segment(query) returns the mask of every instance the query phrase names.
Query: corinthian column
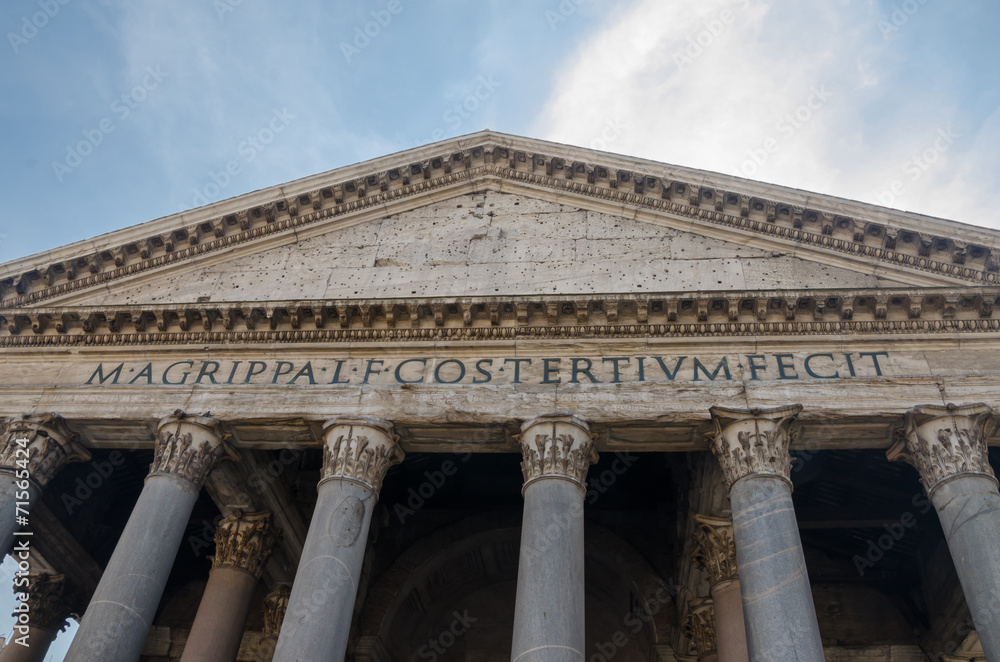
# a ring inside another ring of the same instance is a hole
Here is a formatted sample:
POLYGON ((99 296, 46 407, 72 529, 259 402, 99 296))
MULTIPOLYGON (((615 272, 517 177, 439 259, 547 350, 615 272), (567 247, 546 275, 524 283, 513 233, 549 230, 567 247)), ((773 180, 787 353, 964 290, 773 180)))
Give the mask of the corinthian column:
POLYGON ((265 597, 263 610, 264 620, 263 635, 260 641, 258 650, 253 662, 271 662, 283 620, 288 606, 291 588, 286 585, 281 585, 265 597))
POLYGON ((741 588, 749 656, 752 662, 821 662, 825 659, 791 495, 789 442, 788 427, 801 409, 800 404, 780 408, 749 411, 716 407, 710 408, 715 429, 710 448, 718 459, 729 487, 733 513, 734 536, 741 581, 741 588))
POLYGON ((190 415, 178 411, 160 422, 153 461, 142 491, 101 579, 65 659, 69 662, 135 662, 140 654, 191 513, 205 479, 217 461, 229 451, 218 430, 218 422, 206 416, 190 415))
POLYGON ((0 662, 42 662, 53 640, 66 624, 71 608, 66 596, 65 576, 40 573, 28 575, 28 585, 25 591, 27 599, 24 603, 27 608, 29 623, 25 625, 15 625, 13 634, 0 655, 0 662))
POLYGON ((238 654, 253 595, 266 563, 272 553, 276 538, 271 529, 271 512, 261 512, 248 514, 239 513, 221 520, 215 536, 216 550, 208 581, 181 658, 181 662, 234 662, 238 654))
POLYGON ((981 404, 962 406, 917 406, 905 414, 905 434, 887 453, 889 460, 905 460, 916 468, 939 517, 968 604, 987 659, 1000 661, 1000 515, 1000 493, 997 480, 988 459, 986 425, 993 413, 991 407, 981 404))
POLYGON ((318 488, 318 498, 299 564, 274 656, 275 662, 299 662, 342 661, 345 655, 373 508, 388 468, 402 460, 403 454, 396 442, 392 424, 384 420, 368 418, 339 417, 325 423, 323 471, 318 488))
POLYGON ((716 619, 713 601, 708 598, 699 598, 689 602, 689 611, 683 623, 683 631, 694 643, 697 653, 697 662, 717 662, 721 659, 717 651, 716 619))
POLYGON ((710 591, 714 603, 715 625, 718 643, 718 662, 747 662, 749 658, 741 595, 741 590, 732 520, 700 515, 694 515, 697 528, 693 536, 697 546, 692 556, 696 566, 708 572, 710 591))
POLYGON ((588 426, 584 421, 569 415, 545 415, 526 421, 521 428, 521 437, 524 507, 520 547, 512 653, 512 662, 575 662, 584 660, 585 640, 584 528, 583 515, 586 475, 590 464, 597 459, 588 426))
POLYGON ((34 504, 40 496, 43 488, 66 463, 85 461, 90 459, 90 453, 77 443, 77 434, 69 430, 62 418, 54 414, 46 414, 7 418, 5 431, 0 446, 0 557, 10 551, 15 532, 34 504))

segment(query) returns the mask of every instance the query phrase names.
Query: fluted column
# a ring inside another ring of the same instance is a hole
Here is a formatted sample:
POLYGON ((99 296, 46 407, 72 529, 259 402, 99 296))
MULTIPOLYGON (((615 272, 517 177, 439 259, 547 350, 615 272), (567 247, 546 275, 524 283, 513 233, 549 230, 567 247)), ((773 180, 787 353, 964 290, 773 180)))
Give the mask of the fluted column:
POLYGON ((988 457, 986 426, 993 413, 991 408, 982 404, 961 406, 917 406, 906 412, 904 434, 887 453, 889 460, 905 460, 916 468, 939 517, 976 629, 988 660, 1000 660, 1000 490, 988 457))
POLYGON ((270 512, 240 513, 222 519, 215 535, 216 550, 208 581, 181 658, 181 662, 234 662, 238 654, 253 595, 267 561, 271 556, 276 537, 272 529, 270 512))
POLYGON ((66 595, 65 576, 43 573, 28 575, 28 584, 24 591, 27 599, 23 603, 27 609, 27 624, 21 625, 19 619, 6 646, 0 654, 0 662, 42 662, 54 638, 65 627, 71 608, 66 595))
POLYGON ((160 422, 153 461, 143 489, 96 590, 66 657, 65 662, 135 662, 140 654, 193 508, 205 479, 217 461, 231 452, 223 442, 216 421, 206 416, 190 415, 178 411, 160 422))
POLYGON ((791 495, 789 440, 788 430, 801 405, 769 409, 742 410, 717 407, 711 408, 714 427, 711 449, 718 459, 729 486, 749 656, 752 662, 823 662, 824 654, 791 495))
POLYGON ((14 537, 14 533, 27 518, 28 513, 41 494, 43 488, 66 463, 90 460, 90 453, 77 443, 77 434, 69 430, 62 418, 54 414, 15 416, 6 420, 6 427, 0 446, 0 558, 10 551, 14 537))
POLYGON ((544 415, 523 423, 521 439, 524 509, 522 523, 512 650, 512 662, 575 662, 584 660, 585 640, 584 528, 583 513, 586 474, 591 463, 597 459, 588 425, 583 421, 571 415, 544 415))
POLYGON ((720 658, 717 651, 717 640, 716 619, 713 601, 709 598, 697 598, 688 603, 688 613, 683 622, 683 631, 693 642, 697 651, 697 662, 718 662, 720 658))
POLYGON ((260 641, 256 657, 254 658, 255 662, 271 662, 273 657, 282 623, 288 606, 291 589, 288 585, 281 585, 265 597, 263 610, 264 620, 263 635, 260 641))
POLYGON ((696 548, 692 556, 696 566, 708 572, 710 591, 714 604, 715 625, 718 643, 718 662, 747 662, 749 658, 741 595, 741 590, 732 520, 701 515, 693 515, 697 526, 694 536, 696 548))
POLYGON ((396 442, 392 424, 378 418, 339 417, 325 423, 323 468, 315 507, 273 659, 277 662, 341 662, 345 655, 372 514, 383 480, 389 467, 402 460, 403 454, 396 442))

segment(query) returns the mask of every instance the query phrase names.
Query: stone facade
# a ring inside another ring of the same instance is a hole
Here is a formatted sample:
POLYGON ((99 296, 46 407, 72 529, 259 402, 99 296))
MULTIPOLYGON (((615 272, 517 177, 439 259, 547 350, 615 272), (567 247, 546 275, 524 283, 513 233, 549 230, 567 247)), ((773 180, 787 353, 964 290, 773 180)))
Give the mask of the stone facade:
POLYGON ((74 596, 96 596, 68 659, 211 660, 225 631, 227 659, 288 661, 328 652, 369 661, 546 659, 860 660, 981 659, 997 644, 989 591, 1000 589, 992 548, 998 438, 992 415, 1000 405, 1000 269, 998 232, 697 171, 485 131, 322 174, 3 265, 0 275, 0 415, 6 417, 2 470, 8 540, 17 537, 16 506, 31 510, 34 565, 65 575, 74 596), (769 621, 768 594, 795 585, 780 627, 769 621), (156 615, 149 631, 129 624, 126 607, 156 615), (34 464, 31 489, 17 487, 19 459, 34 464), (966 503, 960 532, 949 529, 954 498, 966 503), (149 583, 119 589, 114 571, 149 583), (553 615, 541 630, 535 612, 553 615))

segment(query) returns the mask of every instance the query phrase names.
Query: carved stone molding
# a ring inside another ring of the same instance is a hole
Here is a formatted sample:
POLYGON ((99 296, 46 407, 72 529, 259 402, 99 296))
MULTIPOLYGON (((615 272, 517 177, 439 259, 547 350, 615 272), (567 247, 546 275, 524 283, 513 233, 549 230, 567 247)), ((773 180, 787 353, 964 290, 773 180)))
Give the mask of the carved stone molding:
POLYGON ((689 602, 688 607, 689 611, 682 624, 685 635, 692 640, 700 658, 712 652, 717 650, 717 642, 715 621, 714 604, 710 598, 699 598, 689 602))
POLYGON ((791 467, 789 427, 803 407, 797 404, 778 408, 745 410, 720 407, 710 407, 714 428, 710 443, 710 448, 719 461, 729 488, 742 478, 755 475, 776 476, 792 487, 790 477, 791 467))
POLYGON ((693 535, 696 546, 691 555, 695 566, 708 572, 710 584, 713 587, 726 582, 737 580, 739 576, 732 520, 695 514, 693 517, 697 525, 693 535))
POLYGON ((72 611, 69 605, 67 581, 64 575, 55 575, 46 573, 30 574, 28 580, 27 598, 26 602, 31 625, 40 629, 52 632, 59 631, 67 625, 67 619, 72 611))
POLYGON ((934 405, 917 406, 906 412, 903 434, 898 436, 893 446, 887 451, 887 458, 893 461, 906 461, 918 470, 923 485, 929 492, 941 482, 954 476, 965 475, 977 475, 984 476, 999 484, 989 462, 986 425, 991 419, 994 410, 984 404, 976 404, 960 406, 950 404, 946 406, 934 405))
POLYGON ((212 469, 218 461, 226 459, 236 459, 236 453, 223 441, 218 422, 207 415, 187 414, 177 409, 173 414, 161 420, 159 424, 154 456, 150 469, 150 475, 161 474, 173 475, 191 482, 200 488, 212 469))
POLYGON ((77 442, 78 435, 71 431, 61 417, 55 414, 42 414, 7 418, 4 435, 0 444, 0 471, 17 472, 26 460, 26 467, 32 480, 43 488, 66 463, 89 461, 92 455, 77 442))
POLYGON ((324 423, 324 435, 322 480, 333 478, 346 478, 362 483, 370 488, 377 495, 389 468, 403 460, 404 453, 398 444, 392 423, 379 419, 359 417, 337 417, 324 423))
POLYGON ((218 526, 215 537, 216 551, 213 561, 213 567, 226 566, 241 568, 246 570, 259 579, 275 545, 280 540, 280 535, 272 526, 272 514, 268 512, 247 513, 237 512, 237 514, 224 518, 218 526))
POLYGON ((570 480, 586 490, 586 475, 590 465, 599 459, 587 423, 574 416, 557 414, 540 416, 523 423, 521 427, 520 444, 522 452, 522 470, 525 489, 532 481, 544 478, 557 478, 570 480))
POLYGON ((291 590, 289 586, 285 585, 281 585, 265 597, 263 613, 264 619, 263 636, 277 638, 279 634, 285 613, 289 602, 289 598, 291 590))

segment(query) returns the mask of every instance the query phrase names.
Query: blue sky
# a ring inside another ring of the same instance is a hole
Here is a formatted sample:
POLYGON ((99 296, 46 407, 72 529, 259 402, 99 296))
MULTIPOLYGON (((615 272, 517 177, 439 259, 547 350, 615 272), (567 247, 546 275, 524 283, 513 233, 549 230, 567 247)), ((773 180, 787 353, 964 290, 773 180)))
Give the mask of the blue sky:
POLYGON ((1000 55, 997 44, 1000 4, 986 0, 675 0, 475 0, 373 0, 362 2, 231 0, 5 0, 0 6, 4 40, 0 73, 0 191, 6 206, 0 218, 0 261, 6 261, 239 194, 433 141, 486 128, 675 163, 1000 228, 993 194, 1000 189, 1000 55))

